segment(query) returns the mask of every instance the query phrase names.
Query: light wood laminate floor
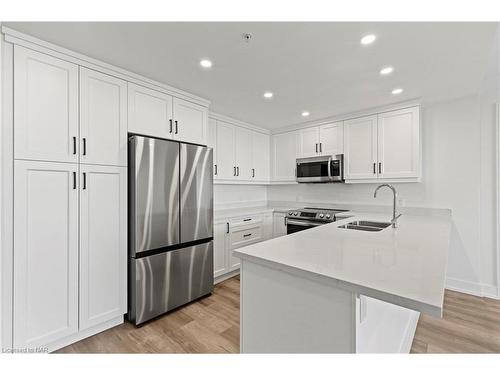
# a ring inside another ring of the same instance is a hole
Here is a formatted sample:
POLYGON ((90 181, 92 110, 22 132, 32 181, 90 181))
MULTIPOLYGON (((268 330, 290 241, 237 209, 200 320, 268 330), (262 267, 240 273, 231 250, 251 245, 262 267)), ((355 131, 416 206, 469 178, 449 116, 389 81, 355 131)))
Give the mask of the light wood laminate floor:
MULTIPOLYGON (((161 317, 139 328, 135 327, 128 322, 59 350, 63 353, 239 353, 239 275, 215 286, 213 295, 195 302, 161 317)), ((446 290, 443 320, 421 315, 412 347, 412 353, 473 353, 500 352, 500 301, 491 299, 476 297, 446 290)))

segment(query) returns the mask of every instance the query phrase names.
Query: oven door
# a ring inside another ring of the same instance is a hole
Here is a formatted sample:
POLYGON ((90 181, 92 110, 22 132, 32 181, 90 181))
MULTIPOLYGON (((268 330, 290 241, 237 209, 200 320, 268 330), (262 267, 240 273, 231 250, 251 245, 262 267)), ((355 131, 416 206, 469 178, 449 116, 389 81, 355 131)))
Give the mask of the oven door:
POLYGON ((297 232, 315 227, 323 224, 324 223, 307 220, 289 219, 287 218, 286 226, 287 228, 287 234, 289 234, 297 232))
POLYGON ((296 164, 296 176, 297 182, 327 182, 332 181, 331 174, 331 155, 326 157, 314 157, 301 159, 297 159, 296 164))

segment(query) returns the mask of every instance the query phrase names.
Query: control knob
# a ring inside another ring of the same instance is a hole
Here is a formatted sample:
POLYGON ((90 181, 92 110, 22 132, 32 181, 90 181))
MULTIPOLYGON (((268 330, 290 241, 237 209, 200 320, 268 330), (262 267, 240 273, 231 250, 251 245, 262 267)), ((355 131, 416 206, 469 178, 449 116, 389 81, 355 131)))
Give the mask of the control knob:
POLYGON ((294 216, 297 216, 298 214, 298 212, 294 212, 294 216))
POLYGON ((323 212, 322 214, 321 212, 319 215, 320 218, 323 218, 324 216, 323 212))
POLYGON ((326 217, 326 219, 330 219, 331 215, 329 214, 327 214, 326 217))

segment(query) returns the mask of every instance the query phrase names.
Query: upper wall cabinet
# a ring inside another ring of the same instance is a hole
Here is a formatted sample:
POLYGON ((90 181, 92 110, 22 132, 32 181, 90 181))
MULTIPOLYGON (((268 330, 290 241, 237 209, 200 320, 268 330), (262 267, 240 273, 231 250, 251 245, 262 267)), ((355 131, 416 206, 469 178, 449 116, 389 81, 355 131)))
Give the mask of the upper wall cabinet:
POLYGON ((302 129, 298 131, 297 149, 297 156, 302 158, 326 155, 342 154, 344 149, 343 140, 343 121, 302 129))
POLYGON ((175 98, 162 92, 154 90, 134 84, 128 82, 128 131, 132 133, 182 141, 197 144, 206 144, 207 140, 208 110, 206 107, 177 98, 175 98))
POLYGON ((78 162, 78 138, 79 134, 78 123, 78 66, 74 64, 16 45, 14 49, 14 144, 14 157, 18 159, 25 159, 68 162, 78 162))
POLYGON ((272 162, 273 180, 278 181, 295 181, 295 172, 297 152, 297 132, 288 132, 284 133, 276 134, 272 136, 272 162))
POLYGON ((96 71, 80 67, 80 151, 80 162, 88 164, 99 164, 121 166, 127 166, 127 85, 125 81, 96 71))
POLYGON ((207 139, 208 110, 206 107, 177 98, 173 98, 174 131, 174 138, 186 142, 198 144, 207 144, 207 139))
POLYGON ((420 133, 419 106, 382 113, 376 115, 345 121, 345 180, 364 180, 368 181, 381 179, 391 181, 416 181, 420 176, 420 133))
POLYGON ((134 133, 162 138, 172 138, 173 131, 173 97, 164 93, 128 82, 128 131, 134 133))
POLYGON ((257 182, 269 182, 269 150, 269 135, 227 122, 211 118, 209 122, 209 145, 213 143, 214 151, 214 177, 216 181, 233 183, 239 181, 246 183, 257 182))

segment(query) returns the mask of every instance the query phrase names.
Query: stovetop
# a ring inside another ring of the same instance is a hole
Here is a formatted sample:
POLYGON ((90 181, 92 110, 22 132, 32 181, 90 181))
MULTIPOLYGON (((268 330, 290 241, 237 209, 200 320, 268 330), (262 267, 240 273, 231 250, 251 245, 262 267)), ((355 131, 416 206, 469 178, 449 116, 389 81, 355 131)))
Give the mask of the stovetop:
POLYGON ((340 213, 346 212, 349 210, 339 209, 322 208, 310 207, 305 208, 292 210, 287 213, 287 217, 299 220, 311 220, 318 221, 331 222, 336 221, 336 215, 340 213))

